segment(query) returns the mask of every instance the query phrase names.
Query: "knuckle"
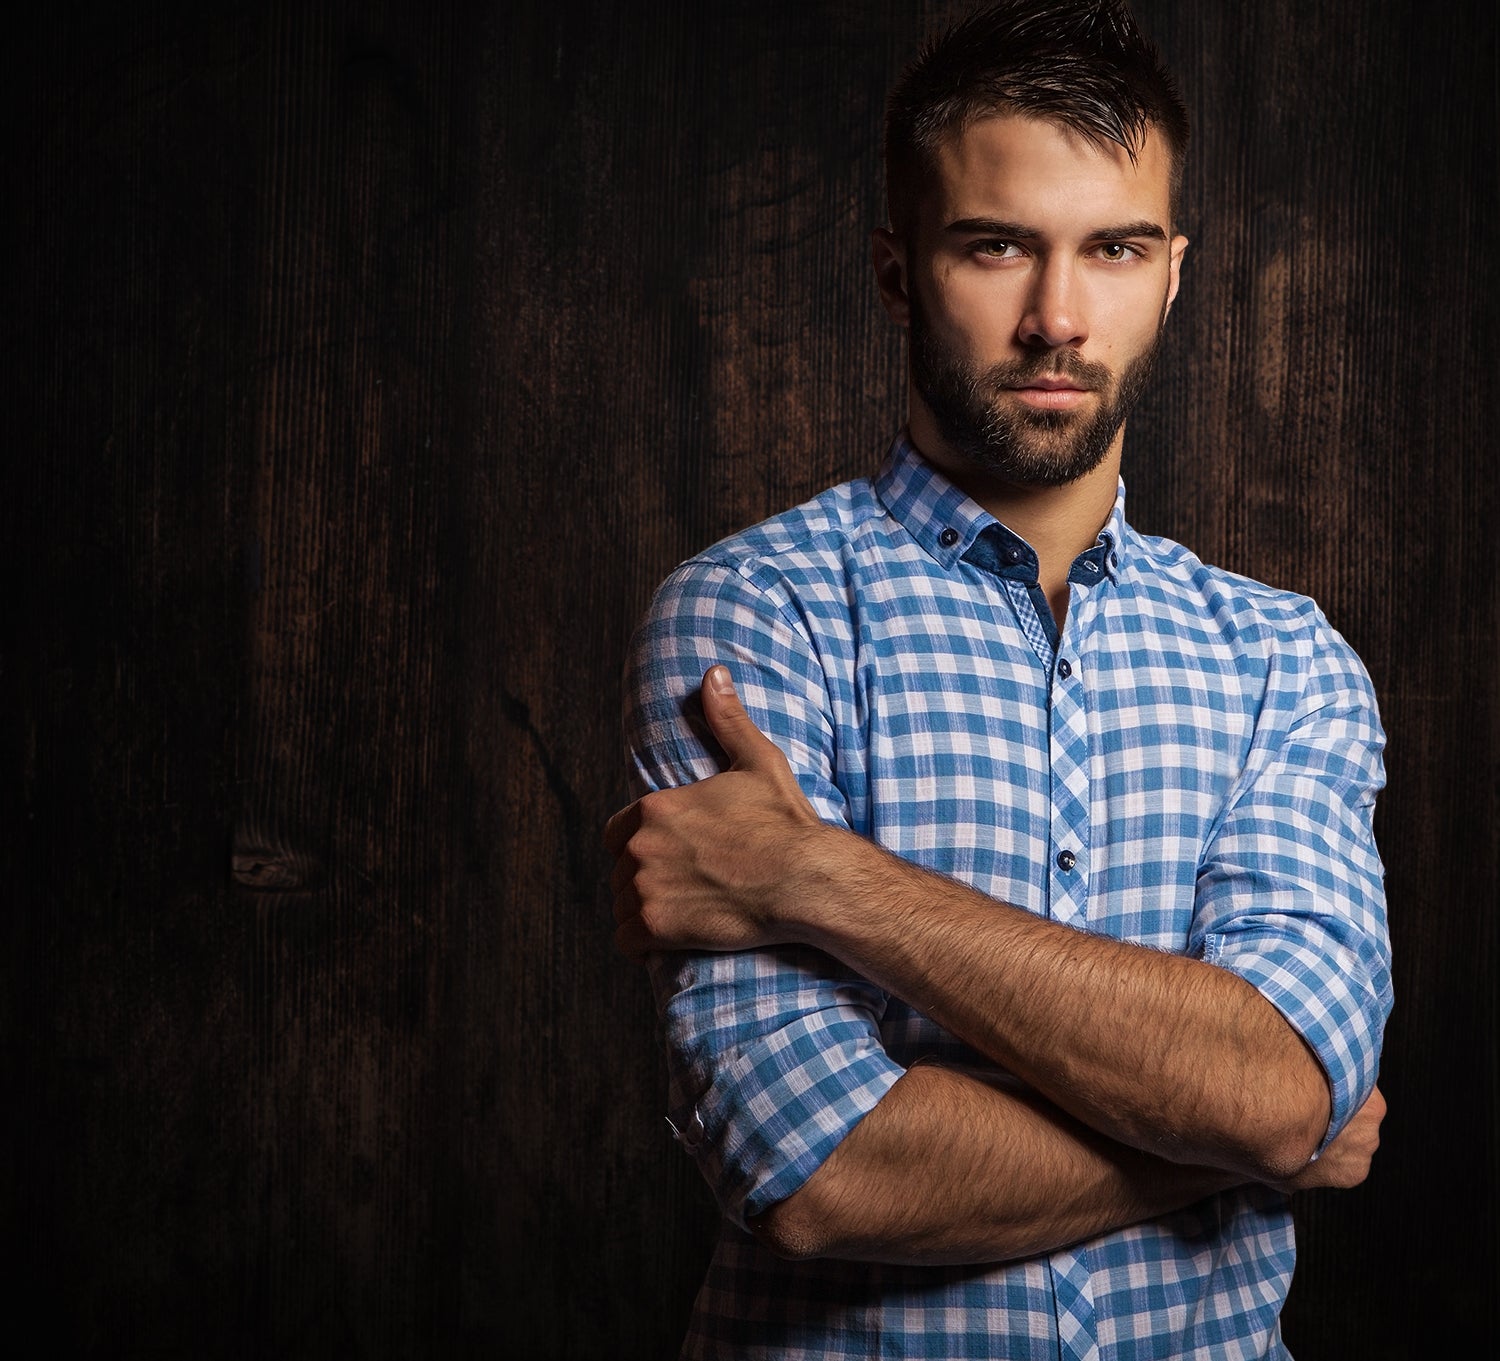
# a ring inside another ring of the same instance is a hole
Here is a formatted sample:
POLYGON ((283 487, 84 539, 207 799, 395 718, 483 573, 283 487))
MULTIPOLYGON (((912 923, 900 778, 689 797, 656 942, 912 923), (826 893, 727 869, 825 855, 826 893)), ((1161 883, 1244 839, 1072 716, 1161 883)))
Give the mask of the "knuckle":
POLYGON ((658 825, 666 816, 669 806, 669 791, 655 791, 644 796, 639 802, 639 827, 632 841, 639 837, 641 828, 658 825))

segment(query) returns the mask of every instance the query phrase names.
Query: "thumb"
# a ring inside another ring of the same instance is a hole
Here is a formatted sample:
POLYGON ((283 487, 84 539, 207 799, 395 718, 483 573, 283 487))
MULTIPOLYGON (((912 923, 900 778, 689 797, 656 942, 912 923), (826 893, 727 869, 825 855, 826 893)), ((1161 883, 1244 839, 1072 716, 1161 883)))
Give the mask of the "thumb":
POLYGON ((713 732, 735 769, 767 769, 773 765, 786 768, 785 758, 778 747, 758 729, 740 702, 727 667, 717 664, 708 670, 702 682, 701 695, 704 713, 713 732))

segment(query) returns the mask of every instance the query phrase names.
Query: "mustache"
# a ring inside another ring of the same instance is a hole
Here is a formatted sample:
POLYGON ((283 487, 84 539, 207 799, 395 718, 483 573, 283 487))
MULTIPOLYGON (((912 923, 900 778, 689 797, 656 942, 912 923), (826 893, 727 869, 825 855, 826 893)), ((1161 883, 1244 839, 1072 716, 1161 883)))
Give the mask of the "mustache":
POLYGON ((985 370, 982 376, 983 383, 994 388, 1009 388, 1026 386, 1040 378, 1065 378, 1074 385, 1085 390, 1101 390, 1108 387, 1112 377, 1111 370, 1104 363, 1090 363, 1073 350, 1044 351, 1025 359, 1001 362, 985 370))

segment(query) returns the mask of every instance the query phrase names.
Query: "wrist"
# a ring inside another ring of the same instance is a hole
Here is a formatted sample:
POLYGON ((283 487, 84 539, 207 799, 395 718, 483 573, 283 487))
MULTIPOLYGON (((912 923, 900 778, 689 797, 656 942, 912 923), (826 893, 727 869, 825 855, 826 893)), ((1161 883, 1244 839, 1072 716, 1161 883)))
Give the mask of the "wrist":
POLYGON ((858 897, 861 868, 871 855, 880 855, 878 848, 857 834, 835 825, 820 822, 799 833, 789 855, 789 872, 783 876, 775 910, 780 922, 794 931, 798 942, 825 949, 839 933, 841 919, 858 897))

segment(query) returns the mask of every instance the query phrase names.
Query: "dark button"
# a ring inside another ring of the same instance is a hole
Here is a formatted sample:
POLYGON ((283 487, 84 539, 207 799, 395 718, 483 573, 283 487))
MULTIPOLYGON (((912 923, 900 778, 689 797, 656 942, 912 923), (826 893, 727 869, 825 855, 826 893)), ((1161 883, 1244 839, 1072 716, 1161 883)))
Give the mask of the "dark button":
POLYGON ((1059 660, 1057 666, 1058 675, 1065 679, 1071 676, 1072 672, 1072 666, 1068 660, 1066 658, 1059 660))
POLYGON ((953 547, 958 541, 960 536, 958 532, 950 527, 944 529, 940 535, 940 542, 943 547, 953 547))
POLYGON ((1010 546, 1006 550, 1004 555, 1007 561, 1013 563, 1020 561, 1022 557, 1022 550, 1015 546, 1010 546))
POLYGON ((1069 872, 1076 866, 1076 855, 1070 850, 1061 850, 1056 857, 1056 863, 1059 869, 1064 872, 1069 872))

